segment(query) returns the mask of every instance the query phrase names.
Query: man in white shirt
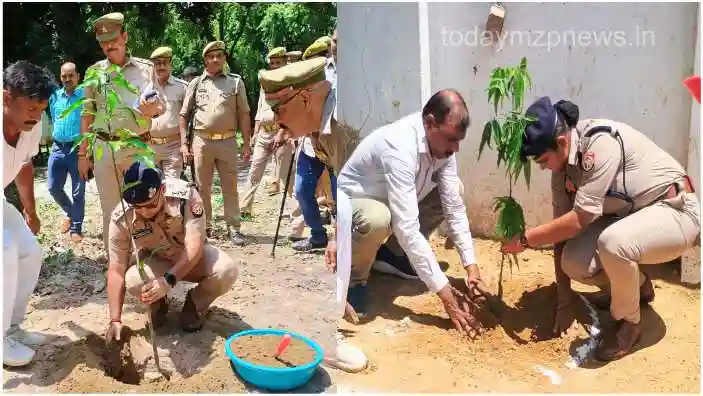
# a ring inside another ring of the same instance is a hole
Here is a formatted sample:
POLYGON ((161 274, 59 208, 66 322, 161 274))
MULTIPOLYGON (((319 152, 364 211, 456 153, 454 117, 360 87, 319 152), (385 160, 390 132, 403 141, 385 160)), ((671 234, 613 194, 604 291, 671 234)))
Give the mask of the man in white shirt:
POLYGON ((375 265, 385 265, 385 272, 393 272, 406 278, 419 277, 431 291, 438 294, 457 330, 474 336, 479 326, 465 303, 469 303, 465 295, 452 287, 440 268, 427 238, 436 227, 446 218, 451 237, 456 244, 462 262, 467 272, 467 284, 471 293, 468 298, 480 303, 485 299, 486 288, 481 278, 474 254, 472 240, 465 208, 461 195, 455 155, 469 125, 469 111, 461 95, 456 90, 442 90, 433 95, 422 110, 378 129, 362 140, 342 169, 338 182, 338 188, 350 197, 353 213, 352 261, 348 300, 361 317, 366 313, 366 283, 377 255, 381 260, 375 265))
POLYGON ((58 86, 53 75, 48 71, 26 61, 19 61, 10 65, 4 70, 3 113, 3 132, 4 136, 3 159, 4 187, 15 181, 24 210, 23 216, 14 206, 3 200, 3 320, 4 339, 3 346, 3 365, 17 367, 29 364, 35 355, 35 351, 29 347, 43 344, 47 340, 41 334, 28 332, 18 327, 23 320, 31 294, 37 282, 42 262, 42 250, 35 236, 40 230, 40 221, 36 212, 35 202, 32 158, 38 153, 42 130, 40 121, 42 113, 46 109, 50 95, 58 86))

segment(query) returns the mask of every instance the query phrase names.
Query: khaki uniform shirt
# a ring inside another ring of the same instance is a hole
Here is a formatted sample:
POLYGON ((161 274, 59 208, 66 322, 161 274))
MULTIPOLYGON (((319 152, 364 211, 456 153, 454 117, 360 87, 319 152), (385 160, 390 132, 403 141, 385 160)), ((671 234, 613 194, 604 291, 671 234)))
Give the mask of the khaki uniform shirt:
POLYGON ((259 121, 261 130, 268 133, 277 133, 279 128, 276 122, 275 124, 275 114, 271 107, 265 99, 265 93, 262 87, 260 91, 257 109, 257 112, 255 116, 255 121, 259 121))
POLYGON ((602 215, 627 216, 630 212, 631 204, 622 199, 605 194, 612 192, 625 194, 623 183, 623 151, 617 138, 606 132, 601 132, 585 138, 586 132, 597 126, 610 126, 613 131, 618 131, 622 139, 625 159, 625 185, 628 195, 634 202, 634 212, 663 198, 672 184, 682 182, 686 174, 683 168, 674 158, 644 135, 627 124, 604 119, 588 119, 580 121, 571 133, 571 143, 566 170, 552 174, 552 185, 554 216, 558 217, 567 213, 573 209, 591 214, 591 222, 602 215))
POLYGON ((237 116, 247 114, 250 110, 244 83, 240 76, 231 73, 227 74, 220 73, 211 78, 206 72, 189 83, 180 115, 186 117, 193 106, 195 107, 193 124, 196 131, 215 133, 237 132, 237 116), (193 94, 196 83, 200 80, 194 99, 193 94))
MULTIPOLYGON (((133 109, 141 94, 154 88, 155 77, 153 64, 149 61, 141 58, 130 56, 122 69, 122 73, 126 80, 138 90, 137 95, 124 88, 116 86, 116 91, 124 103, 125 109, 115 109, 110 124, 110 132, 115 135, 118 128, 125 128, 139 134, 149 131, 151 127, 151 118, 142 116, 139 112, 133 109), (143 126, 139 126, 135 118, 144 120, 143 126)), ((107 112, 107 102, 104 94, 98 94, 93 86, 87 86, 84 91, 85 99, 94 99, 96 102, 85 102, 84 109, 94 113, 107 112)), ((111 64, 109 60, 105 59, 92 64, 89 68, 108 68, 111 64)), ((97 114, 96 116, 95 128, 103 128, 107 133, 107 125, 103 122, 99 122, 97 114)))
POLYGON ((131 221, 133 236, 140 259, 147 259, 151 254, 170 261, 177 261, 185 249, 185 240, 187 236, 196 235, 205 243, 205 233, 206 223, 201 199, 196 189, 183 180, 171 178, 164 179, 166 201, 161 211, 152 219, 147 219, 140 216, 130 207, 125 203, 126 213, 119 204, 112 213, 109 232, 109 255, 120 262, 125 264, 130 262, 130 236, 127 221, 131 221))
POLYGON ((179 134, 179 114, 182 108, 186 90, 188 83, 185 81, 170 75, 164 86, 160 88, 160 93, 163 97, 165 104, 165 113, 153 120, 151 128, 151 136, 160 138, 179 134))

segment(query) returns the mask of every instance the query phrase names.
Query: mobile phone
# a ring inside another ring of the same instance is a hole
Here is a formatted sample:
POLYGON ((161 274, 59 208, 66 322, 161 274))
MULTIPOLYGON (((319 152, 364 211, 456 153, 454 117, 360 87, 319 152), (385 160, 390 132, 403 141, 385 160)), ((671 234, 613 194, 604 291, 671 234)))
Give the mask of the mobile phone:
POLYGON ((152 91, 145 95, 145 101, 151 100, 152 98, 156 97, 157 93, 156 91, 152 91))

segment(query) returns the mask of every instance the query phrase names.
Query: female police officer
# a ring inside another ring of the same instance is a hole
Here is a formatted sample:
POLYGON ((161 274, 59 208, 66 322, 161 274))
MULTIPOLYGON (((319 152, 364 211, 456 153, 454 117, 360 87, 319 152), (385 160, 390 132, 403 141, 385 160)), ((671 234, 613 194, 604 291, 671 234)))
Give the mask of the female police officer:
POLYGON ((527 114, 537 119, 526 127, 523 139, 522 155, 551 170, 554 221, 529 229, 503 246, 504 253, 516 253, 533 246, 555 244, 555 268, 558 292, 555 331, 560 335, 570 324, 567 309, 575 298, 570 286, 570 279, 610 289, 610 311, 617 324, 611 329, 607 329, 595 355, 597 359, 606 361, 618 359, 630 352, 641 336, 640 304, 653 301, 654 292, 651 282, 639 269, 640 264, 664 263, 681 256, 694 242, 700 232, 699 203, 689 179, 681 165, 673 158, 644 135, 627 124, 605 119, 590 119, 579 121, 578 106, 563 100, 553 105, 548 97, 542 97, 527 109, 527 114))

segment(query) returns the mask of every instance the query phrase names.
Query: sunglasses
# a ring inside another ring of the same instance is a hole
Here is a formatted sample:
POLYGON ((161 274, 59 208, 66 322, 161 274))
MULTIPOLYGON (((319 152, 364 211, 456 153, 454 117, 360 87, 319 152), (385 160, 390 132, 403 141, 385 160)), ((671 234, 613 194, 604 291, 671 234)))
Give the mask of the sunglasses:
POLYGON ((317 83, 311 87, 307 87, 303 89, 298 89, 294 94, 287 97, 281 100, 272 106, 271 105, 271 110, 275 113, 277 113, 280 107, 290 102, 302 93, 305 92, 313 92, 323 87, 322 81, 317 83))

